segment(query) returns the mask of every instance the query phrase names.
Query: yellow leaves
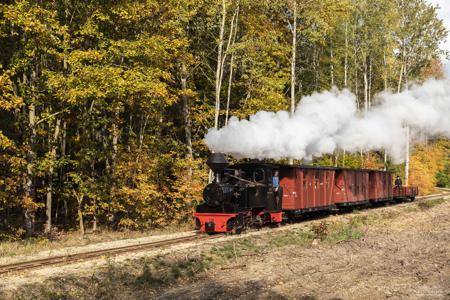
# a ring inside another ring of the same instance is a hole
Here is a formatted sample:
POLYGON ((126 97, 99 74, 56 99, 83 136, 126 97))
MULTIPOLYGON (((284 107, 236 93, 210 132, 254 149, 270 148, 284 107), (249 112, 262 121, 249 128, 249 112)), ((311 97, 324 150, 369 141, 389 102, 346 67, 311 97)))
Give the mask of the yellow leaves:
POLYGON ((38 203, 34 202, 32 198, 28 197, 24 197, 22 200, 22 207, 26 209, 33 210, 31 211, 35 211, 38 209, 45 206, 44 205, 43 203, 38 203))
POLYGON ((383 168, 383 162, 379 160, 379 159, 376 154, 370 152, 366 154, 368 156, 364 158, 364 160, 362 168, 378 170, 382 170, 383 168))
POLYGON ((428 66, 421 70, 421 78, 422 80, 433 79, 442 80, 445 76, 444 71, 444 67, 440 59, 434 58, 430 61, 430 62, 428 66))
POLYGON ((89 49, 87 50, 75 50, 71 52, 68 60, 69 64, 84 63, 82 62, 89 63, 94 63, 102 61, 105 57, 105 52, 97 50, 89 49))
POLYGON ((28 1, 15 1, 14 4, 0 6, 0 8, 2 15, 16 30, 12 30, 13 35, 18 35, 20 31, 18 30, 19 28, 26 33, 28 38, 34 38, 36 43, 41 43, 45 47, 50 46, 46 43, 50 44, 59 41, 58 35, 61 36, 66 34, 66 27, 60 25, 56 18, 56 11, 48 10, 39 5, 32 4, 28 1))
POLYGON ((0 131, 0 150, 4 150, 9 148, 13 148, 14 147, 14 143, 9 139, 5 136, 3 134, 1 130, 0 131))
POLYGON ((119 225, 128 229, 137 229, 139 225, 134 221, 132 219, 126 218, 124 218, 119 221, 119 225))
POLYGON ((121 226, 129 228, 142 228, 166 225, 184 218, 190 215, 195 204, 201 200, 203 188, 207 174, 205 170, 198 170, 201 161, 197 160, 176 159, 178 153, 174 152, 160 155, 139 155, 135 153, 124 153, 119 160, 116 171, 118 180, 117 185, 113 190, 112 205, 113 209, 123 213, 124 217, 120 221, 121 226), (191 176, 187 175, 190 167, 192 171, 191 176))
POLYGON ((0 75, 0 110, 4 110, 9 111, 21 108, 23 104, 23 99, 14 93, 13 84, 10 78, 7 74, 4 74, 0 75))
POLYGON ((197 97, 197 93, 194 91, 190 89, 185 89, 187 90, 179 90, 178 93, 178 97, 180 97, 184 95, 191 99, 197 97))
POLYGON ((426 146, 418 146, 410 158, 410 185, 418 185, 421 194, 427 194, 433 192, 437 184, 436 174, 444 169, 445 155, 449 156, 445 146, 449 144, 449 141, 444 140, 442 141, 438 141, 426 146))

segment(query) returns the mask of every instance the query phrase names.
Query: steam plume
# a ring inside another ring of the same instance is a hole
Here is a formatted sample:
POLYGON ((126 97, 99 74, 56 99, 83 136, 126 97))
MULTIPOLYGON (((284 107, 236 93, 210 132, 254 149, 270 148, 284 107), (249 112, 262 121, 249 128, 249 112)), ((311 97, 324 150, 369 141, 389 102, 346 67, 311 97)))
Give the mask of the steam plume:
POLYGON ((350 91, 335 89, 306 96, 301 100, 292 116, 286 111, 273 112, 259 111, 248 120, 231 117, 227 126, 218 130, 210 129, 204 139, 211 151, 227 153, 237 158, 280 159, 289 157, 308 160, 340 149, 352 152, 385 149, 396 163, 403 161, 405 156, 406 135, 405 131, 407 126, 411 128, 413 143, 419 135, 431 136, 442 135, 450 138, 450 81, 430 80, 421 85, 416 85, 401 93, 395 94, 386 92, 378 94, 374 99, 378 104, 365 114, 357 113, 356 98, 350 91))

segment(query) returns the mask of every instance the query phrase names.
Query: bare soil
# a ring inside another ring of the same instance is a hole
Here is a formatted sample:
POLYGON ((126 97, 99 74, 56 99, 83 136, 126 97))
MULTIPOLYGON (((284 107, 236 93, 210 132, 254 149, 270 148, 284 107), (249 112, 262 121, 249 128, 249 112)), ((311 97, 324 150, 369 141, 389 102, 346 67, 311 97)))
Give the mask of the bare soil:
POLYGON ((164 250, 132 254, 111 260, 107 258, 75 265, 52 268, 0 278, 0 298, 41 299, 238 299, 450 299, 450 200, 425 205, 411 203, 333 216, 274 229, 256 231, 237 237, 225 237, 206 243, 193 243, 164 250))
POLYGON ((191 283, 169 289, 160 295, 158 299, 210 299, 214 298, 271 299, 384 299, 450 299, 450 201, 427 210, 410 211, 400 208, 391 208, 384 211, 399 212, 390 217, 389 213, 376 224, 372 224, 367 227, 363 238, 330 245, 319 244, 309 247, 286 246, 262 255, 241 257, 226 270, 220 269, 203 274, 191 283))

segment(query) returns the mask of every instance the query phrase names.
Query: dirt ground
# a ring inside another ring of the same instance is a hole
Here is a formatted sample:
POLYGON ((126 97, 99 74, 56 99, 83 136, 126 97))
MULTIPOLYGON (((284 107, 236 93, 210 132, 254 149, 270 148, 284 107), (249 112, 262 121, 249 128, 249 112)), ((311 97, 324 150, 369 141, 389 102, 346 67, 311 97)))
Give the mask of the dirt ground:
POLYGON ((400 214, 395 217, 384 219, 379 223, 367 227, 363 238, 330 245, 317 245, 310 247, 301 247, 291 246, 280 248, 264 255, 239 258, 235 263, 237 267, 224 270, 220 269, 203 275, 192 283, 170 289, 159 295, 158 299, 225 299, 230 298, 253 299, 368 299, 450 299, 450 201, 427 210, 400 214))
POLYGON ((46 270, 38 270, 25 274, 11 275, 0 278, 0 298, 39 299, 242 299, 444 299, 450 299, 450 199, 429 206, 413 203, 367 210, 343 215, 336 215, 279 228, 256 231, 237 237, 224 237, 207 244, 196 244, 180 246, 157 253, 159 260, 150 260, 152 253, 139 253, 113 259, 103 259, 71 266, 64 266, 46 270), (360 224, 356 227, 345 227, 334 238, 310 236, 311 228, 320 228, 320 224, 345 224, 356 221, 360 224), (299 241, 289 241, 299 237, 299 241), (293 234, 302 231, 301 235, 293 234))

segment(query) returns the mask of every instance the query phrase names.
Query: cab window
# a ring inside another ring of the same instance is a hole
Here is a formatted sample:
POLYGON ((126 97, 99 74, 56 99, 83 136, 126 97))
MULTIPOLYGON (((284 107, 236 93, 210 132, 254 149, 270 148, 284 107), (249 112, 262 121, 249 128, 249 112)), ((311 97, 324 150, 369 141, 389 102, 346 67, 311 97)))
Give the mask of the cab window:
POLYGON ((261 183, 265 182, 265 171, 263 169, 259 168, 255 170, 253 174, 253 180, 256 182, 261 182, 261 183))

